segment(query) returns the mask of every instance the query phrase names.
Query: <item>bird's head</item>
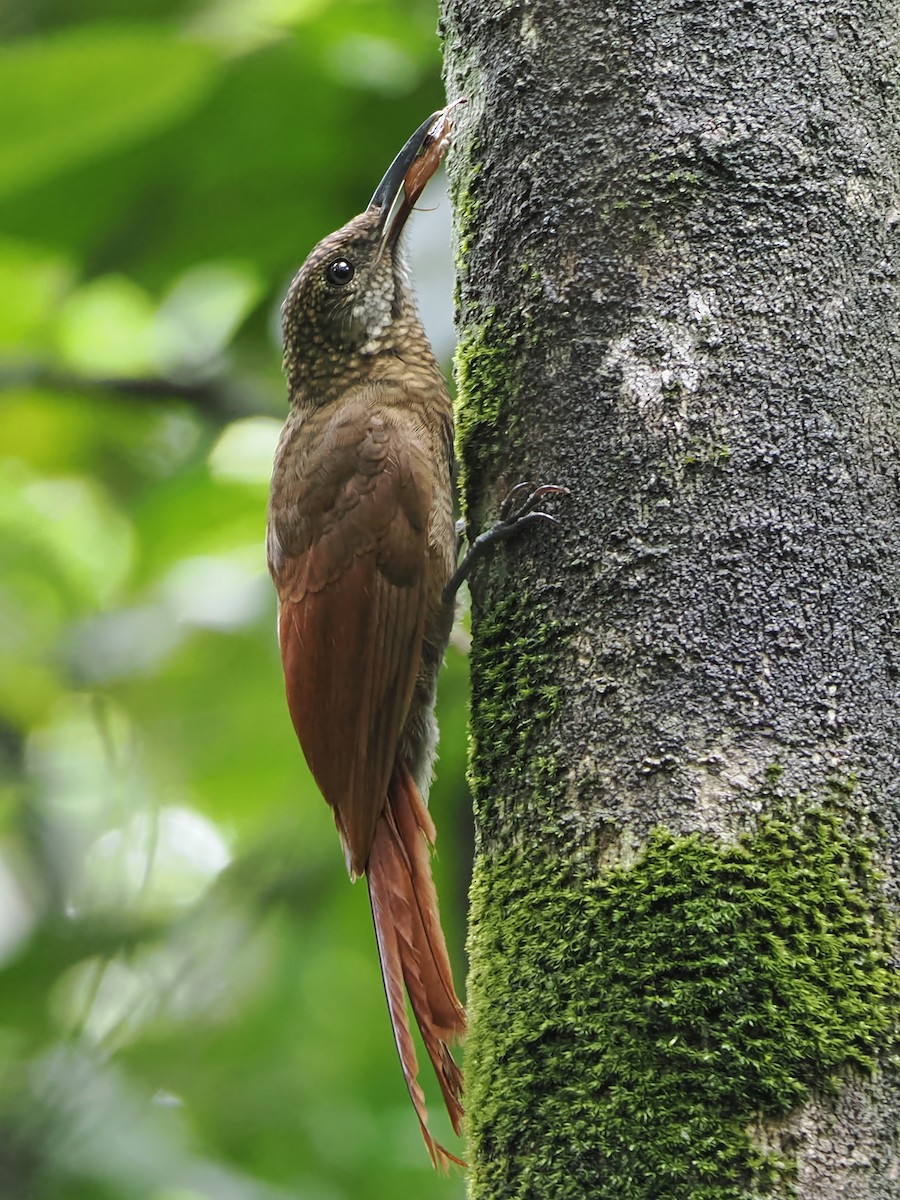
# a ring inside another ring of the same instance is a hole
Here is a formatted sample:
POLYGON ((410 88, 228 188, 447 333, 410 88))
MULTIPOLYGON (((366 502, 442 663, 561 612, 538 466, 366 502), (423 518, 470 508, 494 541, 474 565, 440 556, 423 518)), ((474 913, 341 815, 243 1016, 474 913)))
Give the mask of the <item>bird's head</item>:
POLYGON ((429 134, 440 114, 434 114, 410 137, 379 183, 366 210, 323 240, 311 252, 292 282, 283 307, 285 366, 293 393, 306 382, 315 382, 335 361, 356 362, 391 349, 393 342, 408 332, 408 322, 416 320, 412 290, 400 245, 400 236, 415 202, 440 159, 442 148, 432 155, 434 165, 413 174, 417 176, 412 187, 407 177, 421 152, 430 145, 429 134))

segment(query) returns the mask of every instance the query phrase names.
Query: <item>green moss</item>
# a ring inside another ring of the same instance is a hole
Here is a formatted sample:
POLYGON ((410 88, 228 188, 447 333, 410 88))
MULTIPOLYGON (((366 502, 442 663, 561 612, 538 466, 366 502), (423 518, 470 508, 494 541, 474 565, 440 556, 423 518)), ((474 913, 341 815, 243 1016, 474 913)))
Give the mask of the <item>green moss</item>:
MULTIPOLYGON (((507 807, 521 784, 531 787, 539 780, 543 797, 551 797, 551 782, 563 774, 553 753, 536 753, 533 747, 545 740, 534 736, 539 726, 551 719, 559 701, 553 653, 561 631, 548 605, 553 590, 545 587, 540 597, 526 595, 518 579, 511 589, 503 577, 504 551, 497 550, 481 580, 483 591, 471 661, 473 716, 471 731, 470 777, 476 809, 488 831, 502 828, 507 807), (497 784, 505 789, 507 800, 497 798, 497 784)), ((514 268, 516 301, 505 314, 466 292, 470 248, 480 219, 478 146, 467 145, 465 163, 456 160, 452 188, 458 247, 457 271, 461 284, 462 331, 455 356, 457 453, 463 512, 473 536, 492 520, 506 489, 522 481, 528 471, 518 399, 523 383, 523 361, 535 338, 525 313, 527 297, 540 295, 544 283, 537 265, 524 260, 514 268)))
POLYGON ((677 168, 669 172, 665 178, 665 182, 670 185, 688 185, 692 187, 697 187, 700 183, 699 176, 694 171, 681 168, 677 168))
POLYGON ((827 779, 829 792, 835 804, 852 799, 858 791, 859 783, 857 775, 852 773, 848 775, 833 774, 827 779))
POLYGON ((766 765, 763 773, 767 789, 771 791, 777 788, 781 780, 784 773, 784 765, 777 761, 774 761, 766 765))
POLYGON ((495 469, 499 458, 507 456, 518 440, 518 423, 510 408, 510 401, 518 388, 520 377, 519 343, 524 335, 515 333, 490 309, 476 325, 470 323, 461 336, 455 356, 455 373, 457 386, 456 426, 458 455, 461 466, 461 482, 464 499, 470 504, 474 495, 481 495, 483 473, 490 463, 495 469))
MULTIPOLYGON (((454 155, 451 188, 457 247, 457 313, 462 330, 455 355, 457 452, 461 468, 461 489, 465 509, 481 497, 483 471, 489 463, 496 471, 501 452, 514 449, 518 438, 518 422, 511 403, 521 383, 521 353, 529 340, 529 330, 521 314, 522 304, 517 305, 514 316, 501 317, 495 308, 466 295, 465 282, 469 276, 471 247, 481 218, 479 191, 482 171, 477 140, 465 144, 465 160, 454 155)), ((530 281, 534 289, 539 289, 539 278, 530 264, 521 265, 523 281, 530 281)))
POLYGON ((484 608, 471 656, 472 718, 471 722, 470 777, 477 823, 482 837, 489 840, 497 830, 506 828, 509 820, 508 799, 523 791, 541 798, 530 815, 543 821, 562 771, 557 755, 548 750, 540 729, 552 720, 560 705, 560 691, 555 664, 559 638, 564 637, 561 623, 549 614, 547 597, 540 601, 526 589, 518 588, 484 608))
POLYGON ((458 276, 463 276, 467 273, 471 239, 479 218, 480 202, 477 195, 478 181, 481 169, 479 162, 473 160, 473 156, 477 156, 478 150, 477 143, 469 146, 469 162, 467 168, 463 174, 453 176, 451 183, 451 199, 454 215, 457 242, 456 265, 458 276))
POLYGON ((472 1150, 471 1200, 550 1197, 563 1200, 744 1200, 790 1190, 790 1151, 753 1144, 752 1128, 761 1119, 785 1117, 815 1089, 837 1088, 843 1071, 870 1071, 898 1019, 898 986, 889 966, 888 934, 866 848, 847 833, 836 815, 814 810, 797 825, 770 818, 740 844, 728 845, 700 836, 655 835, 634 865, 603 871, 561 860, 546 843, 530 842, 503 854, 479 854, 473 884, 467 1110, 472 1150))
POLYGON ((697 468, 703 467, 724 468, 731 460, 731 451, 729 447, 714 443, 703 443, 695 438, 691 443, 694 448, 684 455, 683 466, 697 468))
POLYGON ((681 381, 676 380, 675 382, 661 387, 660 392, 661 398, 669 402, 680 402, 686 398, 686 389, 681 381))

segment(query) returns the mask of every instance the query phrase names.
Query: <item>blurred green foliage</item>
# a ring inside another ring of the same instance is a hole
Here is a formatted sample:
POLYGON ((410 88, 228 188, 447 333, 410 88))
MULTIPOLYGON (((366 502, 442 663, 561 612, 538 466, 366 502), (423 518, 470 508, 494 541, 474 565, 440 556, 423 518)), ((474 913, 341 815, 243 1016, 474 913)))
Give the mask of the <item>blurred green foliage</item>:
MULTIPOLYGON (((463 1181, 431 1172, 395 1059, 363 885, 349 886, 330 816, 308 775, 286 714, 274 633, 274 603, 262 552, 270 454, 286 407, 278 343, 278 303, 293 272, 313 243, 364 206, 385 165, 423 116, 442 103, 434 0, 24 0, 13 0, 0 10, 0 946, 0 1197, 18 1200, 236 1200, 462 1196, 463 1181)), ((460 649, 451 649, 441 688, 442 757, 432 799, 441 835, 436 871, 451 944, 461 947, 469 836, 464 776, 466 665, 460 649)), ((419 287, 450 293, 446 274, 419 287)), ((433 1103, 435 1131, 451 1136, 433 1103)))

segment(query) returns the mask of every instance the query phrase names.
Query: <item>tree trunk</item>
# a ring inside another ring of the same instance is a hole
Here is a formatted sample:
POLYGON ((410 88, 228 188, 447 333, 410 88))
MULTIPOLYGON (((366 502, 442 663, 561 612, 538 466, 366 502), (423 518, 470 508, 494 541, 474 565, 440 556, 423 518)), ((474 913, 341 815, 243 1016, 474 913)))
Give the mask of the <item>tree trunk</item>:
POLYGON ((817 1200, 900 1197, 900 1079, 891 1053, 899 1006, 892 931, 900 869, 900 390, 897 277, 891 259, 900 235, 898 10, 880 0, 593 4, 585 0, 444 0, 448 96, 466 96, 451 157, 459 267, 459 451, 469 525, 483 527, 510 486, 523 478, 567 484, 572 498, 554 505, 563 527, 534 529, 499 550, 473 581, 472 776, 478 835, 472 892, 468 1111, 473 1199, 696 1200, 796 1195, 817 1200))

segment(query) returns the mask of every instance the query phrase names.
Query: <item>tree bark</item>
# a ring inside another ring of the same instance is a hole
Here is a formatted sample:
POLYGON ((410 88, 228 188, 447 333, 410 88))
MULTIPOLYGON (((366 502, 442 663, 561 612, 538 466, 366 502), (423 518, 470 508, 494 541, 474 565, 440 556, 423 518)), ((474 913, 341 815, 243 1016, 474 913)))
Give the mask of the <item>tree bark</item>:
POLYGON ((459 273, 459 445, 467 518, 473 530, 486 524, 510 486, 525 478, 568 485, 560 530, 537 528, 504 546, 473 580, 471 771, 477 826, 470 937, 468 1104, 473 1199, 696 1200, 796 1195, 817 1200, 900 1197, 900 1077, 892 1051, 899 1007, 894 935, 900 870, 900 396, 896 249, 900 235, 900 105, 897 7, 877 0, 718 0, 596 5, 584 0, 443 0, 448 96, 466 96, 451 157, 459 273))

